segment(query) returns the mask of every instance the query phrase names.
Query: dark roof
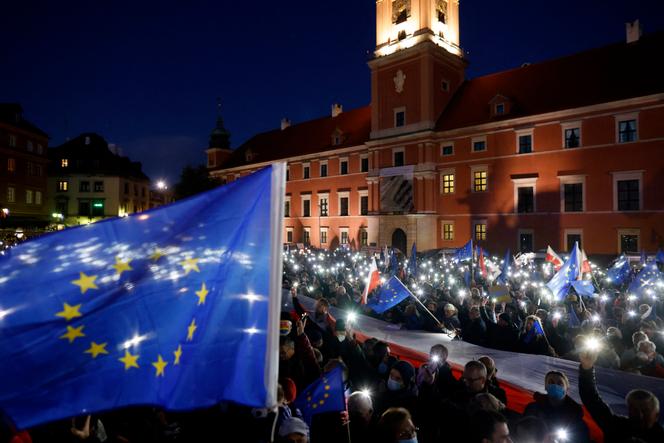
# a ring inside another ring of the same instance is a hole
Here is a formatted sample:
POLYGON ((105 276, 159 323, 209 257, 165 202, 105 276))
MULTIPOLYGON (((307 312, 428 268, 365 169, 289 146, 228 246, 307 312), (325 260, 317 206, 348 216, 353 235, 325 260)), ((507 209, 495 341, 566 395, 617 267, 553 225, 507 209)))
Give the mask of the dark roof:
POLYGON ((48 134, 43 131, 23 117, 23 110, 20 104, 16 103, 0 103, 0 121, 26 131, 48 138, 48 134))
POLYGON ((69 164, 65 173, 85 173, 122 176, 148 180, 150 179, 143 173, 141 163, 132 161, 127 157, 116 154, 110 149, 107 141, 101 136, 95 133, 84 133, 58 147, 50 147, 48 151, 51 173, 56 175, 64 171, 60 167, 60 159, 66 158, 69 164))
POLYGON ((272 161, 291 157, 317 153, 347 147, 360 145, 369 140, 371 128, 371 115, 370 106, 343 112, 335 117, 325 117, 293 125, 283 130, 279 129, 258 134, 250 139, 234 151, 228 161, 222 165, 224 169, 248 164, 272 161), (340 145, 333 145, 333 135, 338 130, 341 137, 340 145))
POLYGON ((533 115, 664 92, 664 67, 660 56, 664 51, 664 32, 643 35, 638 42, 616 44, 481 77, 466 81, 460 88, 437 122, 436 130, 447 130, 512 118, 533 115), (511 111, 502 117, 491 117, 489 103, 498 94, 510 99, 511 111))

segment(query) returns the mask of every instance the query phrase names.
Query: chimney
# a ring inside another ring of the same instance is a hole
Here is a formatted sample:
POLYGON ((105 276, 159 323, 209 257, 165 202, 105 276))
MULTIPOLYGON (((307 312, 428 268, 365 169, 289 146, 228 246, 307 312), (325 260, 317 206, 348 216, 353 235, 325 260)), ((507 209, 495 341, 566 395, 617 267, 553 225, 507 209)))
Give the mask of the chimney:
POLYGON ((336 103, 331 106, 331 115, 332 117, 336 117, 342 113, 343 112, 343 108, 342 105, 336 103))
POLYGON ((282 118, 281 121, 281 130, 285 130, 287 128, 291 126, 291 121, 287 118, 282 118))
POLYGON ((626 40, 627 44, 635 42, 639 40, 642 34, 642 29, 640 23, 638 19, 631 22, 626 23, 626 40))

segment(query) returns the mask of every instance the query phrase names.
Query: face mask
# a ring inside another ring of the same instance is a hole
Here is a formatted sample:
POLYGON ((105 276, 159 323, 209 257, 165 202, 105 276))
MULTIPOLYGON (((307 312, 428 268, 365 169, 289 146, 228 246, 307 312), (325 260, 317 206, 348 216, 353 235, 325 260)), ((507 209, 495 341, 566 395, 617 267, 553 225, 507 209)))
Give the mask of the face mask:
POLYGON ((418 443, 417 437, 413 437, 413 438, 405 440, 404 439, 400 440, 398 440, 398 443, 418 443))
POLYGON ((403 387, 402 383, 399 382, 394 380, 391 378, 389 378, 387 382, 387 388, 391 391, 396 391, 402 389, 403 387))
POLYGON ((556 400, 560 400, 564 398, 566 394, 565 391, 564 387, 556 384, 548 384, 546 387, 547 394, 552 398, 556 400))
POLYGON ((383 362, 381 362, 378 367, 378 371, 380 374, 384 374, 387 373, 388 369, 388 366, 383 362))
POLYGON ((337 336, 337 340, 338 338, 339 342, 343 342, 346 338, 345 334, 340 334, 338 335, 337 336))

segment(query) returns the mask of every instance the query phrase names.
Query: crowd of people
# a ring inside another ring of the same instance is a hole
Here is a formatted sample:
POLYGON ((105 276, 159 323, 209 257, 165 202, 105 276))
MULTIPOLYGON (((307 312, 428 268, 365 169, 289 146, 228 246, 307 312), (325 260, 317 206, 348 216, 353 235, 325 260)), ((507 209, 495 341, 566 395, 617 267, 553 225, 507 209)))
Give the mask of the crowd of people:
MULTIPOLYGON (((649 391, 634 388, 625 398, 628 416, 616 415, 600 396, 595 383, 595 366, 618 368, 645 375, 662 376, 663 358, 657 351, 663 349, 657 299, 633 298, 621 288, 601 288, 601 295, 585 298, 573 293, 559 302, 544 296, 534 271, 539 265, 528 263, 513 271, 508 299, 495 297, 481 276, 465 277, 471 264, 458 264, 439 256, 421 257, 416 264, 421 272, 407 274, 405 259, 395 270, 415 295, 382 314, 376 314, 359 304, 370 264, 368 255, 342 250, 332 252, 301 249, 285 253, 283 286, 292 299, 280 316, 278 407, 271 409, 256 409, 229 403, 189 412, 171 413, 152 407, 128 408, 64 420, 19 432, 6 419, 0 427, 0 442, 114 442, 233 441, 295 443, 316 442, 384 442, 388 443, 437 442, 587 443, 596 439, 584 414, 584 407, 603 434, 606 442, 664 442, 664 429, 659 423, 659 399, 649 391), (500 367, 487 355, 465 363, 461 375, 456 375, 448 362, 449 352, 443 341, 430 349, 427 361, 421 364, 398 358, 387 343, 371 337, 361 342, 351 322, 332 313, 332 305, 344 311, 373 316, 399 325, 403 328, 445 334, 474 344, 509 351, 555 356, 577 361, 581 404, 569 396, 570 384, 567 373, 550 370, 525 410, 515 410, 513 397, 498 379, 500 367), (302 393, 328 373, 341 369, 346 409, 312 414, 299 406, 302 393), (316 299, 312 310, 305 309, 303 295, 316 299)), ((380 287, 369 298, 376 297, 380 287)))

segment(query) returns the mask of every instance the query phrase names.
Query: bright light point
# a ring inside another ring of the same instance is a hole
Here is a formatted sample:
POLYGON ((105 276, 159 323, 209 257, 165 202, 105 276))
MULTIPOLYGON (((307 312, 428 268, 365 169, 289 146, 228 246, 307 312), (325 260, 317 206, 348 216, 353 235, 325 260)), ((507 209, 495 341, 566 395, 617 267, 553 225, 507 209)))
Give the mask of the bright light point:
POLYGON ((601 344, 600 340, 595 337, 590 337, 585 340, 585 349, 589 351, 597 351, 601 348, 601 344))
POLYGON ((295 288, 297 288, 299 286, 299 282, 296 281, 292 283, 292 287, 295 288))
POLYGON ((357 319, 357 314, 353 312, 349 312, 347 315, 347 322, 352 323, 356 321, 357 319))
POLYGON ((594 314, 592 317, 593 322, 597 322, 596 323, 600 322, 600 320, 601 320, 599 315, 598 314, 594 314))
POLYGON ((139 345, 142 342, 148 339, 148 334, 142 335, 135 334, 131 339, 124 342, 121 346, 123 349, 127 349, 131 347, 135 347, 139 345))
POLYGON ((560 441, 567 441, 569 437, 567 430, 563 428, 561 428, 556 431, 556 438, 560 441))
POLYGON ((296 263, 294 266, 293 264, 293 269, 296 271, 300 270, 299 269, 299 267, 296 263))
POLYGON ((167 189, 167 185, 165 181, 163 180, 158 180, 156 184, 156 188, 159 190, 163 190, 167 189))
POLYGON ((628 311, 628 315, 631 317, 633 317, 637 315, 635 311, 628 311))
POLYGON ((420 288, 421 289, 417 289, 416 294, 420 296, 424 294, 422 293, 424 293, 422 289, 420 288))
POLYGON ((458 296, 462 298, 466 296, 466 292, 465 289, 460 289, 458 292, 458 296))
POLYGON ((13 312, 14 312, 14 309, 8 309, 6 310, 0 309, 0 320, 5 319, 3 318, 9 315, 13 312))
POLYGON ((313 292, 314 290, 313 286, 308 286, 307 288, 308 292, 313 292))
POLYGON ((253 328, 244 329, 244 332, 251 335, 255 334, 260 332, 260 330, 256 328, 252 327, 253 328))
POLYGON ((431 358, 432 362, 437 363, 440 361, 440 357, 437 355, 433 355, 431 358))
POLYGON ((562 314, 560 312, 556 312, 553 314, 553 318, 556 320, 560 320, 562 318, 562 314))
POLYGON ((384 281, 386 281, 384 277, 380 277, 380 283, 382 284, 386 282, 384 281))
POLYGON ((600 300, 603 302, 604 302, 608 301, 609 297, 607 296, 609 295, 603 294, 600 296, 600 300))
POLYGON ((371 391, 368 389, 363 389, 359 391, 361 394, 367 397, 371 397, 371 391))

